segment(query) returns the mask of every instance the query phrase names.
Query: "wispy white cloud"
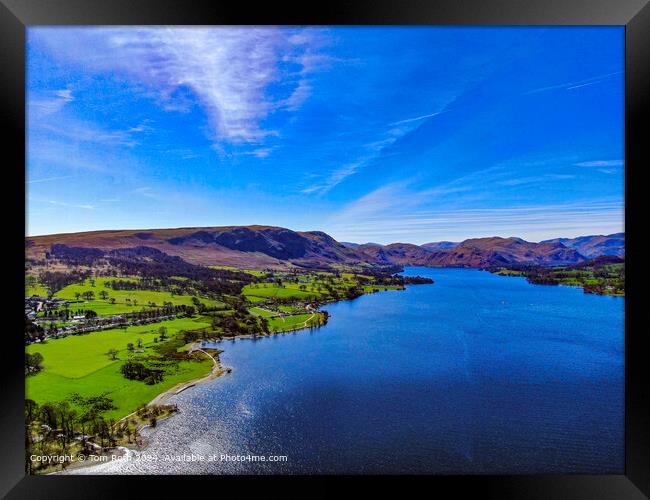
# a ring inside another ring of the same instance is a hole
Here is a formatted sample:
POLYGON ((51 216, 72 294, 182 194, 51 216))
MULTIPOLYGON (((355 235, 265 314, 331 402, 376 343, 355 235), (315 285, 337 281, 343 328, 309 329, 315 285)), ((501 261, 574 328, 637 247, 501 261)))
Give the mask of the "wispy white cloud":
POLYGON ((553 181, 560 180, 568 180, 577 178, 575 175, 567 174, 544 174, 546 175, 533 176, 514 178, 498 181, 497 184, 505 186, 517 186, 529 184, 536 184, 553 181))
POLYGON ((33 95, 29 93, 26 104, 29 146, 30 153, 39 150, 43 141, 65 141, 71 143, 87 142, 101 144, 123 146, 133 146, 137 144, 136 135, 152 130, 150 124, 152 120, 144 120, 137 125, 121 129, 107 128, 104 124, 75 117, 73 113, 68 112, 69 104, 76 100, 71 89, 39 92, 33 95))
POLYGON ((58 112, 67 104, 75 100, 71 89, 56 89, 48 92, 42 92, 34 94, 28 93, 28 100, 27 98, 28 107, 31 108, 33 118, 38 119, 58 112))
POLYGON ((396 122, 388 125, 388 129, 385 128, 377 133, 377 139, 362 146, 361 151, 354 160, 344 164, 335 168, 317 182, 301 190, 304 194, 316 193, 322 195, 327 193, 346 179, 355 174, 385 153, 386 150, 404 136, 419 126, 419 119, 405 120, 403 123, 410 122, 413 124, 406 126, 396 126, 396 122))
POLYGON ((453 97, 448 97, 448 101, 439 111, 403 119, 378 127, 376 134, 377 139, 363 145, 362 150, 353 161, 348 162, 334 169, 319 182, 300 190, 306 194, 312 193, 325 194, 349 177, 353 175, 381 156, 386 150, 400 139, 420 127, 424 120, 449 111, 446 106, 453 101, 453 97))
POLYGON ((138 144, 138 141, 134 138, 133 134, 138 132, 131 130, 114 130, 106 129, 99 125, 92 122, 60 117, 58 120, 42 121, 34 126, 40 131, 48 133, 52 137, 56 136, 74 142, 87 142, 101 144, 132 147, 138 144))
POLYGON ((620 231, 623 227, 624 204, 619 200, 592 200, 563 204, 547 204, 517 205, 518 197, 502 198, 503 189, 510 191, 523 186, 574 179, 573 174, 553 173, 524 177, 513 177, 509 164, 499 164, 462 175, 433 187, 418 188, 416 178, 386 184, 349 203, 324 222, 326 227, 336 238, 351 241, 377 241, 383 243, 398 241, 417 243, 440 240, 454 240, 483 236, 520 236, 534 241, 559 236, 578 236, 593 231, 620 231), (481 208, 487 203, 491 206, 498 199, 499 208, 481 208))
POLYGON ((59 180, 74 178, 76 176, 54 176, 54 177, 35 179, 26 181, 26 184, 33 184, 49 182, 59 180))
POLYGON ((374 190, 348 204, 341 210, 333 215, 330 220, 332 223, 379 217, 389 214, 403 213, 410 209, 435 202, 441 202, 451 195, 458 199, 459 194, 474 191, 478 185, 486 185, 489 174, 498 177, 501 167, 489 167, 454 179, 434 187, 423 189, 417 189, 412 187, 414 180, 410 179, 389 183, 374 190))
POLYGON ((475 237, 500 236, 505 237, 516 236, 533 241, 557 237, 573 237, 587 234, 616 232, 624 230, 624 206, 622 202, 592 201, 583 202, 527 206, 510 206, 497 208, 418 210, 416 206, 398 214, 387 211, 376 211, 365 216, 361 213, 329 222, 328 231, 336 238, 351 241, 406 242, 420 244, 431 241, 450 240, 459 240, 475 237))
POLYGON ((29 149, 27 157, 29 172, 34 172, 32 165, 46 165, 68 171, 73 170, 84 170, 96 172, 112 173, 121 172, 124 176, 137 162, 131 156, 119 154, 115 155, 107 151, 95 151, 92 147, 80 148, 78 144, 67 141, 29 137, 28 145, 29 149))
POLYGON ((156 194, 151 187, 147 186, 143 186, 132 190, 132 193, 146 197, 154 199, 158 199, 156 194))
POLYGON ((307 194, 314 193, 325 194, 342 182, 348 177, 356 173, 359 169, 377 156, 377 154, 371 154, 360 158, 356 161, 337 168, 329 173, 325 179, 321 179, 318 183, 301 190, 302 193, 307 194))
POLYGON ((587 167, 615 167, 624 165, 624 160, 620 159, 613 160, 604 160, 590 161, 575 163, 574 166, 587 167))
POLYGON ((580 80, 568 82, 565 82, 553 85, 542 87, 525 92, 524 95, 528 95, 553 90, 571 90, 583 87, 600 83, 616 75, 622 74, 623 72, 617 71, 580 80))
MULTIPOLYGON (((89 210, 93 210, 97 207, 93 204, 75 203, 65 202, 54 200, 44 200, 45 203, 52 205, 69 208, 73 208, 89 210)), ((40 201, 38 200, 32 200, 35 201, 40 201)))
POLYGON ((445 111, 440 111, 411 118, 400 120, 392 123, 393 126, 398 125, 415 122, 418 121, 436 116, 444 112, 445 111))
POLYGON ((312 92, 312 86, 307 79, 301 79, 289 97, 279 102, 276 106, 279 109, 285 109, 291 111, 297 111, 303 103, 308 99, 312 92))
POLYGON ((402 181, 388 184, 374 190, 346 205, 343 209, 336 213, 330 218, 330 222, 336 225, 344 221, 358 220, 363 220, 374 217, 383 213, 388 213, 403 202, 407 203, 410 199, 413 204, 413 198, 404 198, 405 190, 409 181, 402 181))
POLYGON ((276 148, 270 147, 264 147, 262 148, 258 148, 248 151, 244 151, 237 153, 238 155, 251 156, 262 159, 263 158, 267 158, 272 152, 276 148))
POLYGON ((141 121, 138 125, 131 127, 127 128, 127 132, 132 134, 148 132, 154 130, 152 126, 150 125, 154 122, 150 119, 148 119, 141 121))
POLYGON ((117 72, 133 79, 160 102, 161 106, 169 110, 186 110, 196 101, 204 110, 215 134, 214 139, 235 143, 259 142, 276 132, 266 128, 264 122, 269 115, 279 109, 294 110, 310 95, 308 76, 322 62, 319 54, 313 52, 313 44, 304 44, 315 36, 313 32, 303 34, 297 28, 293 38, 279 28, 202 27, 180 28, 152 27, 148 28, 102 28, 66 30, 60 33, 48 32, 47 40, 55 54, 60 54, 69 61, 79 61, 89 71, 117 72), (291 82, 288 95, 281 96, 269 92, 269 87, 278 81, 291 82), (84 44, 88 50, 78 51, 79 44, 84 44))
POLYGON ((294 88, 288 98, 280 100, 273 105, 275 109, 291 111, 297 111, 301 106, 311 95, 313 91, 313 86, 310 75, 329 69, 335 63, 351 64, 354 60, 345 60, 323 53, 318 52, 318 48, 321 43, 320 35, 312 29, 304 31, 299 34, 288 37, 289 43, 302 52, 285 54, 281 61, 297 64, 300 68, 295 74, 283 75, 286 80, 294 83, 294 88))

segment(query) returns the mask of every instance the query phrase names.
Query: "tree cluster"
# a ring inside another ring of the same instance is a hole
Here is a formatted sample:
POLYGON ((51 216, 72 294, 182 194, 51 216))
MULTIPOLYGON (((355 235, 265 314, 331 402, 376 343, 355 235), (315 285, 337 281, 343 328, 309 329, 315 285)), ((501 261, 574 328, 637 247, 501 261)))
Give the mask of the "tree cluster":
POLYGON ((80 282, 86 279, 91 274, 87 271, 73 271, 69 272, 55 271, 44 271, 39 274, 38 279, 48 290, 50 296, 67 286, 74 283, 80 282))
POLYGON ((133 380, 144 381, 146 384, 151 385, 162 381, 163 377, 163 370, 153 369, 146 366, 142 363, 137 361, 128 361, 121 366, 121 372, 126 379, 133 380))

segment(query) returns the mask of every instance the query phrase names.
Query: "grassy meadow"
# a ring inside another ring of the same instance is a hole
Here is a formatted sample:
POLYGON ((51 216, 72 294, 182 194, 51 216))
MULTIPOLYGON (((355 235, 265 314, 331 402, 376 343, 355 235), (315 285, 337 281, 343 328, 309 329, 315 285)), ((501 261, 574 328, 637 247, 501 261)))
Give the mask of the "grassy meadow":
POLYGON ((212 366, 211 360, 201 361, 182 361, 166 372, 162 382, 154 385, 148 385, 141 381, 127 380, 120 372, 121 365, 126 361, 146 356, 148 351, 155 344, 153 339, 159 336, 158 329, 162 326, 167 327, 167 335, 171 337, 183 330, 194 330, 209 327, 207 323, 184 318, 147 325, 133 326, 123 329, 114 329, 50 340, 45 343, 28 345, 26 351, 32 354, 38 351, 43 357, 43 371, 26 378, 26 397, 40 404, 64 400, 74 393, 84 396, 93 396, 106 392, 117 408, 106 412, 106 418, 119 418, 147 403, 157 395, 180 382, 208 374, 212 366), (145 353, 132 353, 127 348, 128 343, 136 345, 139 338, 145 353), (107 354, 110 349, 116 349, 118 353, 115 361, 107 354))
MULTIPOLYGON (((80 301, 70 305, 71 310, 79 309, 94 310, 99 315, 108 315, 128 313, 149 307, 153 304, 157 307, 162 307, 166 301, 175 305, 193 305, 192 296, 188 295, 178 295, 165 291, 137 290, 114 290, 105 284, 109 281, 136 281, 130 278, 102 278, 94 278, 95 286, 92 286, 90 278, 81 283, 69 285, 54 294, 54 297, 66 299, 72 301, 80 301), (94 300, 82 300, 85 292, 93 292, 94 300), (106 299, 101 299, 100 292, 106 292, 108 295, 106 299), (77 300, 77 293, 82 297, 77 300), (110 300, 114 298, 114 303, 110 300)), ((225 304, 218 301, 199 297, 200 302, 209 307, 221 307, 225 304)))
POLYGON ((267 317, 271 317, 276 316, 279 314, 272 311, 258 307, 253 307, 248 310, 253 314, 258 316, 267 317))
POLYGON ((266 282, 250 284, 243 288, 242 293, 250 302, 257 303, 272 299, 318 300, 327 301, 332 299, 332 291, 340 294, 344 294, 353 287, 358 286, 356 277, 365 278, 370 283, 361 285, 362 293, 372 293, 377 291, 398 290, 402 288, 401 286, 371 284, 373 280, 372 276, 355 275, 351 273, 342 273, 337 277, 330 273, 324 272, 315 272, 307 274, 300 274, 292 277, 299 282, 283 281, 281 285, 276 282, 266 282))
POLYGON ((270 330, 285 331, 301 328, 305 328, 317 324, 317 321, 310 321, 316 319, 317 314, 298 314, 294 315, 281 317, 274 317, 269 319, 269 326, 270 330))
POLYGON ((247 298, 252 297, 263 298, 292 298, 308 300, 319 299, 325 297, 325 293, 314 291, 304 291, 299 288, 300 284, 291 283, 287 283, 280 286, 274 283, 261 283, 244 286, 242 292, 247 298))

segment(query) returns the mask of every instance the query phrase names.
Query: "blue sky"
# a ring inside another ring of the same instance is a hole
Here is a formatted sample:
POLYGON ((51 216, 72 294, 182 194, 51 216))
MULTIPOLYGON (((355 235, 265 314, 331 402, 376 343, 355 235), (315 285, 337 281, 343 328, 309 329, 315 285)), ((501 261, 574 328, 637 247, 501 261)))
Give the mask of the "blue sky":
POLYGON ((622 231, 624 206, 624 31, 621 27, 485 28, 474 27, 92 28, 57 27, 28 29, 27 229, 29 235, 108 229, 267 224, 299 230, 322 230, 341 241, 390 243, 396 241, 417 243, 487 236, 517 236, 530 240, 622 231))

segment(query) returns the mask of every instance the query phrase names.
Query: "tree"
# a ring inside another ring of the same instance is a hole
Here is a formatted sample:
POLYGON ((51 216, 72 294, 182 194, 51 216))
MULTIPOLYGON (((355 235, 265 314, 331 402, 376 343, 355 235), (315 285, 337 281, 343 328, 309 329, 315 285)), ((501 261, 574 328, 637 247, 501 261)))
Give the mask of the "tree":
POLYGON ((88 319, 93 319, 97 317, 98 316, 96 311, 92 310, 87 310, 85 313, 85 318, 88 319))
POLYGON ((37 418, 39 410, 38 404, 34 401, 30 399, 25 399, 25 418, 28 423, 32 423, 37 418))
POLYGON ((143 342, 141 338, 139 338, 136 340, 138 348, 141 348, 143 342))
POLYGON ((160 340, 162 341, 166 339, 167 335, 167 327, 163 326, 161 326, 158 331, 160 340))
POLYGON ((119 351, 117 349, 113 348, 111 349, 109 349, 109 351, 107 353, 111 360, 116 360, 119 351))
POLYGON ((44 340, 45 336, 45 332, 42 326, 38 325, 26 316, 25 317, 25 341, 29 343, 38 340, 44 340))
POLYGON ((89 290, 89 291, 82 292, 84 293, 82 295, 85 301, 90 301, 94 299, 94 292, 89 290))
POLYGON ((133 351, 134 347, 133 343, 127 343, 127 350, 132 351, 133 351))
POLYGON ((77 301, 79 301, 81 297, 81 293, 79 292, 75 292, 75 297, 77 301))
POLYGON ((104 290, 103 290, 99 292, 99 296, 104 300, 106 300, 108 297, 108 292, 104 290))
POLYGON ((37 373, 42 370, 43 356, 37 352, 32 354, 26 352, 25 359, 25 374, 27 375, 37 373))

